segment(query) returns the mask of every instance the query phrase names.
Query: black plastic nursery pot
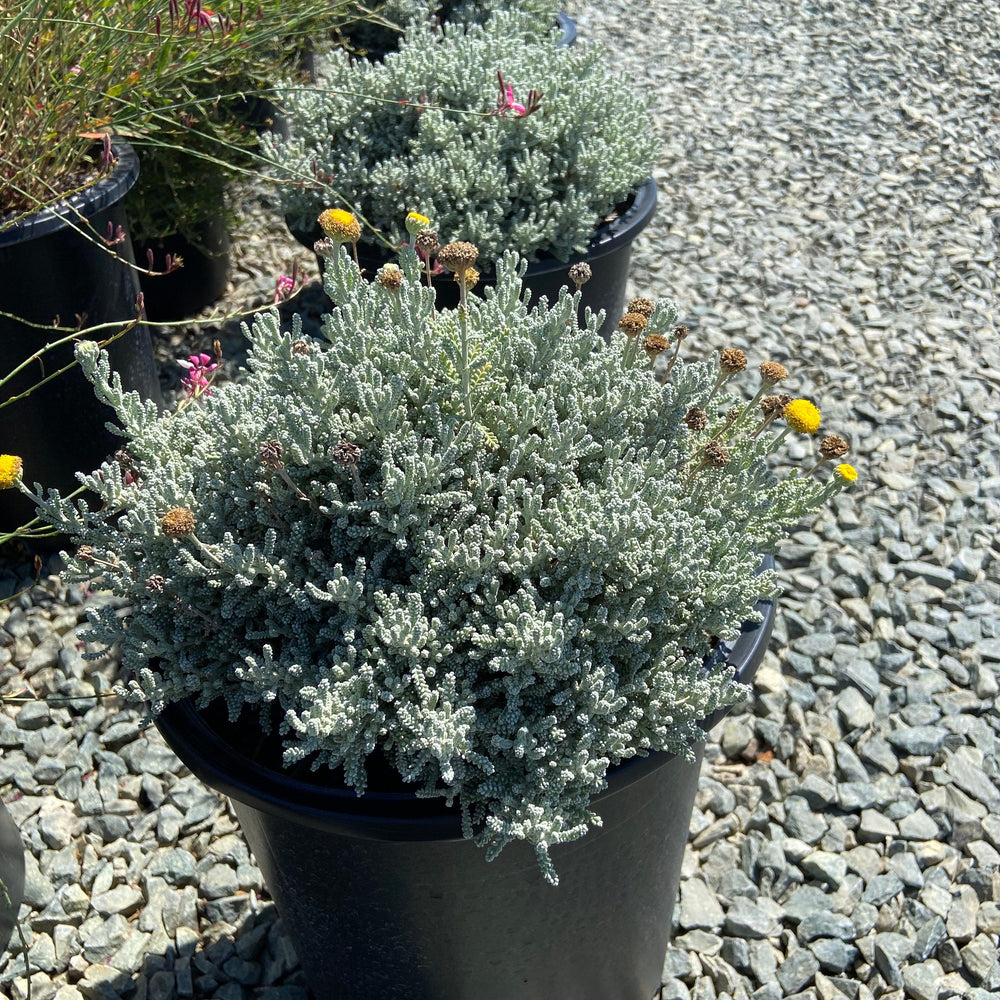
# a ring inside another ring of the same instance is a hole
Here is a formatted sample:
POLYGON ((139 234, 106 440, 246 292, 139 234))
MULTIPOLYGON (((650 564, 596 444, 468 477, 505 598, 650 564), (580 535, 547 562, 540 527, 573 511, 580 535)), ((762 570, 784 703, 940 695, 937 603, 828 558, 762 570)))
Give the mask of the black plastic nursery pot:
MULTIPOLYGON (((135 319, 139 288, 131 243, 127 235, 123 198, 138 177, 138 159, 128 143, 114 142, 117 164, 111 173, 87 189, 0 232, 0 378, 47 345, 68 335, 51 329, 52 325, 92 327, 135 319)), ((110 408, 97 400, 91 385, 75 366, 1 411, 3 451, 23 458, 25 481, 66 491, 76 488, 75 471, 92 471, 121 443, 104 425, 115 416, 110 408)), ((147 327, 141 323, 108 346, 112 369, 120 374, 124 387, 160 403, 158 375, 147 327)), ((49 351, 0 388, 0 401, 17 396, 75 360, 72 342, 49 351)), ((34 517, 34 505, 16 490, 0 491, 0 531, 11 530, 34 517)), ((110 336, 121 328, 116 326, 91 335, 92 340, 110 336)))
MULTIPOLYGON (((532 304, 544 295, 550 303, 557 299, 562 288, 575 289, 568 272, 573 263, 586 262, 591 268, 593 277, 581 288, 580 321, 588 308, 595 313, 604 310, 605 318, 600 332, 607 339, 622 315, 634 241, 649 223, 656 209, 658 187, 651 176, 639 186, 631 197, 613 213, 612 217, 597 227, 585 253, 574 255, 564 262, 543 253, 538 260, 529 263, 523 281, 524 288, 530 291, 532 304)), ((455 308, 459 301, 459 289, 452 275, 446 273, 433 277, 438 308, 455 308)), ((380 266, 392 259, 388 254, 380 255, 375 248, 360 246, 358 262, 370 280, 380 266)), ((483 265, 475 292, 480 294, 495 283, 495 275, 483 265)), ((298 240, 311 248, 320 234, 318 230, 309 234, 291 230, 298 240)))
MULTIPOLYGON (((698 743, 693 761, 661 753, 627 762, 609 772, 608 788, 593 801, 604 823, 575 842, 551 848, 560 881, 555 888, 544 881, 531 849, 522 842, 510 843, 493 863, 470 841, 462 839, 457 811, 405 792, 368 793, 359 797, 350 789, 323 784, 322 771, 301 778, 251 760, 240 746, 260 737, 252 726, 229 723, 225 710, 197 712, 189 701, 170 705, 157 719, 159 730, 184 763, 207 784, 231 798, 244 833, 299 956, 315 1000, 617 1000, 648 1000, 658 991, 703 752, 698 743)), ((727 656, 737 680, 750 684, 765 653, 775 617, 772 603, 762 601, 763 624, 746 626, 727 656)), ((707 729, 727 713, 724 709, 703 723, 707 729)))
POLYGON ((217 301, 225 294, 228 284, 230 238, 224 217, 220 216, 201 222, 190 237, 179 233, 135 243, 136 258, 146 266, 148 262, 148 252, 152 252, 152 270, 165 269, 167 256, 182 259, 182 266, 168 274, 140 275, 140 281, 147 317, 152 322, 170 322, 190 318, 217 301))
POLYGON ((23 898, 25 875, 24 849, 20 833, 4 804, 0 801, 0 956, 4 952, 15 929, 18 911, 23 898))

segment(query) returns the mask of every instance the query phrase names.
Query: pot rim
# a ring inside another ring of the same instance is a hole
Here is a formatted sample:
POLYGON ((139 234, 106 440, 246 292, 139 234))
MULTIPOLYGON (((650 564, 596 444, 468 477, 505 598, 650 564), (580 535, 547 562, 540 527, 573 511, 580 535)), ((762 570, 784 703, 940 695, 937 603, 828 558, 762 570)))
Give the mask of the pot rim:
POLYGON ((121 200, 134 184, 139 174, 139 159, 133 147, 123 139, 114 136, 111 147, 119 160, 111 173, 85 189, 25 217, 11 225, 0 229, 0 247, 12 246, 25 241, 42 237, 67 225, 69 221, 89 218, 121 200))
MULTIPOLYGON (((459 808, 445 806, 442 797, 420 798, 410 792, 367 792, 361 797, 352 788, 318 785, 272 769, 247 757, 229 744, 208 724, 189 698, 166 706, 154 721, 171 748, 197 777, 214 789, 249 806, 306 825, 334 831, 347 831, 356 838, 386 840, 462 840, 459 808)), ((763 616, 763 622, 745 624, 734 644, 721 643, 713 659, 732 666, 736 683, 750 684, 766 653, 775 617, 774 601, 760 600, 754 609, 763 616)), ((609 786, 592 798, 594 805, 655 771, 674 756, 663 751, 633 757, 608 770, 609 786)), ((718 709, 700 724, 707 731, 728 713, 728 708, 718 709)), ((774 568, 774 558, 766 557, 761 568, 774 568)))

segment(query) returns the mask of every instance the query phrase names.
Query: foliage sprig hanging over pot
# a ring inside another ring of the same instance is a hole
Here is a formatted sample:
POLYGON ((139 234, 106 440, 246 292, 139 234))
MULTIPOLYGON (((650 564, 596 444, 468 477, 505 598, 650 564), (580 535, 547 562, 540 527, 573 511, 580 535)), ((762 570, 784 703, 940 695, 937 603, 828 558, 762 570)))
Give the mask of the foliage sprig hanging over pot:
POLYGON ((426 214, 442 239, 470 239, 490 261, 512 246, 531 261, 544 252, 563 260, 585 248, 597 225, 649 175, 660 150, 645 99, 633 92, 621 74, 609 71, 599 50, 553 46, 551 39, 526 38, 524 15, 497 12, 483 25, 437 32, 412 28, 398 51, 376 64, 358 63, 342 52, 331 52, 315 87, 289 88, 281 97, 293 131, 290 139, 265 135, 262 150, 282 183, 282 203, 293 229, 310 231, 319 212, 330 202, 348 204, 392 245, 406 238, 399 221, 412 208, 426 214), (533 90, 537 104, 527 101, 533 90))
MULTIPOLYGON (((717 640, 732 639, 775 580, 757 572, 761 554, 775 550, 784 531, 849 481, 848 466, 778 478, 768 470, 767 457, 788 432, 814 434, 820 419, 815 405, 768 394, 788 374, 780 364, 761 369, 760 392, 749 404, 727 391, 747 363, 740 350, 692 363, 678 356, 685 334, 672 304, 636 300, 609 345, 597 333, 597 316, 578 329, 574 296, 529 310, 519 280, 526 263, 511 253, 497 261, 498 285, 482 299, 463 295, 483 261, 469 241, 441 247, 440 259, 462 285, 464 306, 437 311, 413 250, 366 282, 345 247, 357 234, 338 227, 324 286, 335 305, 319 339, 281 330, 276 312, 259 317, 249 332, 252 348, 243 380, 219 386, 198 382, 176 412, 167 415, 125 393, 94 345, 80 345, 80 364, 122 421, 126 449, 83 482, 99 497, 96 510, 52 495, 37 498, 41 513, 80 545, 68 564, 72 579, 98 579, 131 606, 123 618, 108 606, 92 609, 90 638, 119 645, 129 694, 153 712, 185 696, 202 706, 220 698, 252 727, 277 709, 286 763, 307 760, 363 792, 371 759, 383 759, 416 793, 458 803, 467 831, 493 856, 515 838, 532 843, 545 874, 555 882, 549 846, 581 837, 597 819, 589 807, 610 766, 654 750, 686 754, 707 714, 746 695, 711 656, 717 640)), ((10 459, 0 485, 23 485, 21 462, 10 459)))

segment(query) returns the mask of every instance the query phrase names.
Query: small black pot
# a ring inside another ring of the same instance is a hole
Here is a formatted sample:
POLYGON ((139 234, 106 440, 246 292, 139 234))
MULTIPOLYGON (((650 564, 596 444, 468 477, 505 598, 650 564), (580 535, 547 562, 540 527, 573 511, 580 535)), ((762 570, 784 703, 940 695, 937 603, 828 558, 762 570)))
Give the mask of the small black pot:
MULTIPOLYGON (((49 343, 67 335, 46 328, 58 319, 63 326, 113 324, 135 318, 139 288, 131 243, 128 237, 123 199, 136 180, 140 165, 130 145, 117 140, 113 145, 119 161, 112 173, 87 189, 0 232, 0 375, 5 375, 49 343), (121 228, 127 235, 110 249, 101 240, 121 228)), ((25 481, 58 488, 65 493, 77 487, 76 470, 93 471, 121 442, 104 426, 115 414, 95 397, 93 388, 76 366, 1 411, 4 452, 23 458, 25 481)), ((161 403, 157 369, 147 327, 142 323, 109 345, 112 369, 120 374, 124 388, 161 403)), ((0 389, 0 399, 11 398, 29 389, 43 377, 73 362, 73 344, 69 343, 47 353, 0 389)), ((16 490, 0 491, 0 531, 11 530, 34 517, 34 505, 16 490)), ((97 338, 116 332, 109 329, 97 338)))
MULTIPOLYGON (((560 883, 554 888, 542 879, 532 849, 522 842, 511 843, 493 863, 461 833, 458 811, 405 792, 371 792, 359 797, 350 789, 323 784, 320 776, 303 778, 263 766, 236 748, 252 736, 246 723, 229 723, 224 707, 200 713, 187 701, 167 707, 156 720, 160 731, 184 763, 207 784, 230 797, 317 1000, 647 1000, 658 988, 699 774, 703 743, 695 746, 693 761, 661 753, 631 760, 609 772, 607 789, 593 800, 604 824, 577 841, 551 848, 560 883)), ((746 627, 727 657, 738 680, 750 684, 765 653, 774 619, 773 604, 761 602, 764 623, 746 627)), ((703 724, 709 726, 726 714, 724 709, 703 724)))
MULTIPOLYGON (((529 263, 522 284, 531 294, 532 304, 544 295, 550 303, 555 301, 563 287, 576 290, 567 273, 574 263, 584 262, 591 266, 593 276, 582 288, 579 308, 581 321, 587 308, 596 313, 603 310, 606 315, 600 332, 607 340, 621 317, 624 303, 633 243, 652 218, 657 203, 657 186, 651 176, 639 186, 632 197, 617 209, 614 218, 597 227, 585 253, 573 256, 565 262, 544 254, 537 260, 529 263)), ((451 274, 442 274, 433 279, 438 308, 455 308, 459 301, 459 290, 451 274)), ((376 249, 361 246, 358 253, 360 266, 370 280, 379 268, 391 258, 387 255, 379 255, 376 249)), ((318 229, 307 233, 291 230, 296 239, 311 249, 321 234, 318 229)), ((495 274, 483 268, 475 291, 481 294, 484 289, 495 284, 495 274)))
POLYGON ((174 233, 160 238, 137 242, 135 246, 136 257, 145 266, 148 262, 148 251, 152 252, 152 269, 163 270, 167 255, 182 258, 183 266, 168 274, 140 275, 140 281, 147 318, 154 322, 171 322, 190 318, 221 298, 227 292, 230 239, 225 219, 221 216, 200 223, 190 238, 180 233, 174 233))
POLYGON ((4 952, 15 929, 18 911, 23 898, 25 876, 24 849, 20 833, 6 809, 4 804, 0 801, 0 956, 4 952))

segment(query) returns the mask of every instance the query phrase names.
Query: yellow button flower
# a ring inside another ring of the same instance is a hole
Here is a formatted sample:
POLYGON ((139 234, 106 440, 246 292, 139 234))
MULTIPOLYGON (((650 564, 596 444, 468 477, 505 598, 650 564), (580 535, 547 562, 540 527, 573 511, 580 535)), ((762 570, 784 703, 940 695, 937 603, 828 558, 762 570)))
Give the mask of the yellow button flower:
POLYGON ((326 236, 330 239, 341 243, 346 242, 355 243, 360 239, 362 230, 359 222, 353 214, 343 209, 327 209, 318 216, 318 221, 326 236))
POLYGON ((21 480, 23 464, 21 457, 4 454, 0 456, 0 489, 12 488, 21 480))
POLYGON ((428 228, 430 224, 430 220, 427 216, 411 210, 407 215, 405 221, 405 226, 408 233, 412 236, 416 236, 422 231, 428 228))
POLYGON ((847 482, 852 483, 856 481, 858 477, 857 471, 851 464, 843 463, 835 467, 835 474, 840 478, 847 482))
POLYGON ((794 399, 784 407, 782 415, 789 426, 796 431, 800 433, 812 435, 818 430, 821 420, 820 410, 811 402, 805 399, 794 399))

